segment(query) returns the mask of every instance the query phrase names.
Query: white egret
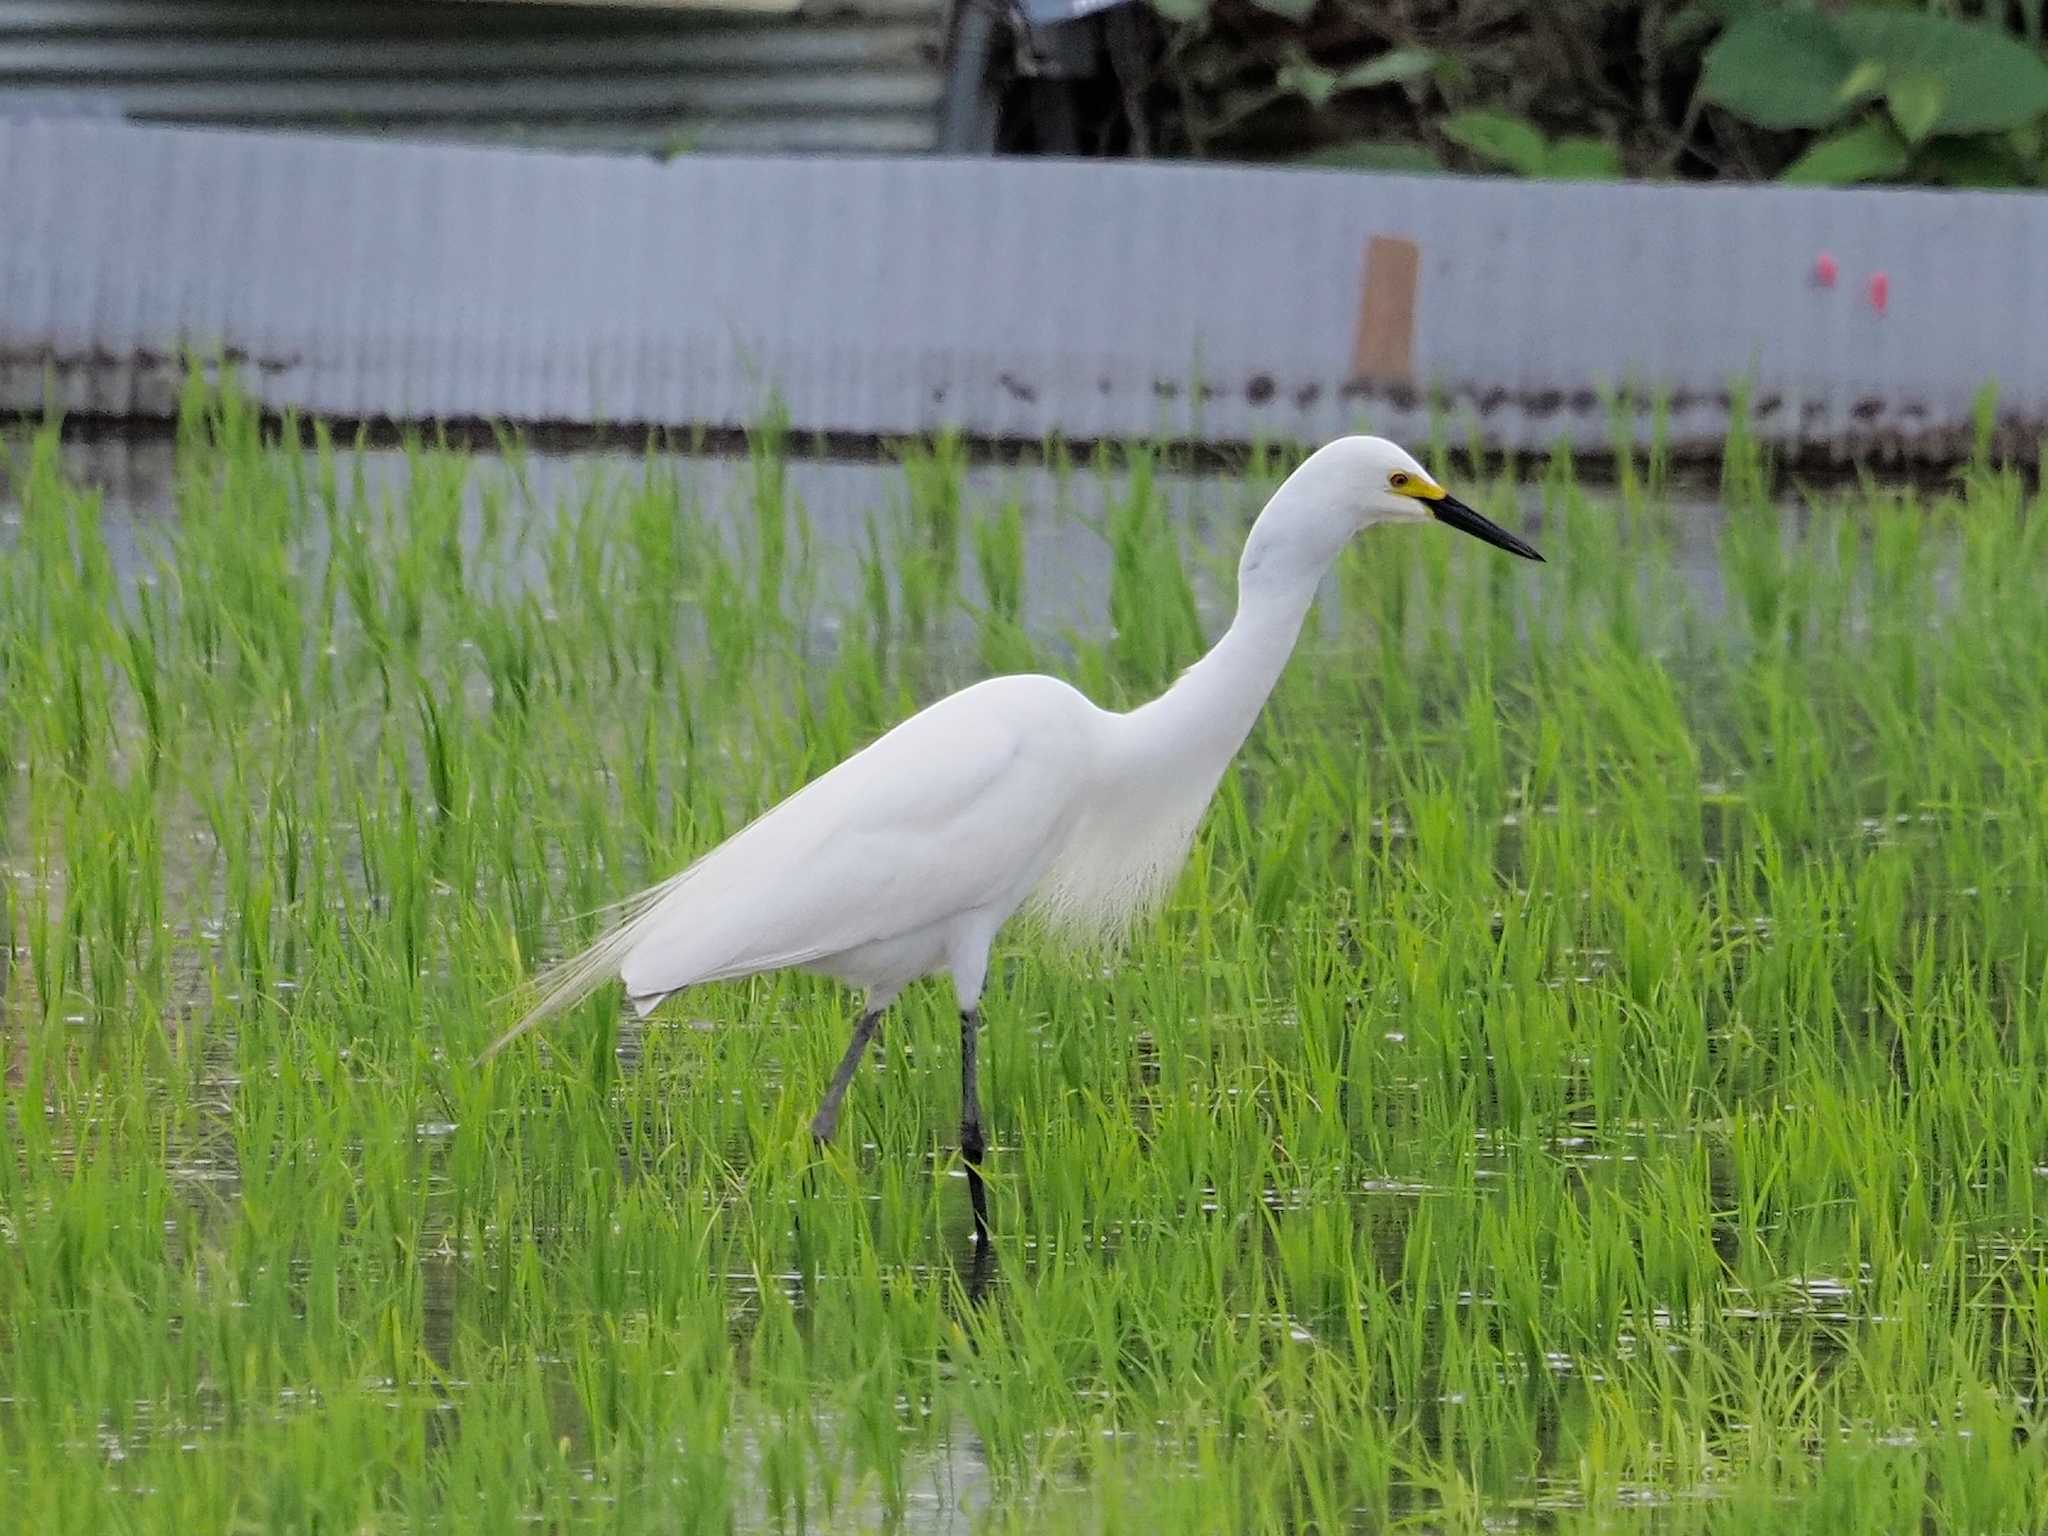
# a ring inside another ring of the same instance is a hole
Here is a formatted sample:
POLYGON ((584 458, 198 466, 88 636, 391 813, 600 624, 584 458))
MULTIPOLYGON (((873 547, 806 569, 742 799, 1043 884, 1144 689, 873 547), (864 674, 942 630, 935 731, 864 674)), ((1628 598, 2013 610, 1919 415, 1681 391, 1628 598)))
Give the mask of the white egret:
POLYGON ((1161 696, 1125 714, 1101 709, 1064 681, 1032 674, 989 679, 936 702, 825 773, 674 876, 625 902, 620 919, 580 953, 543 973, 530 1011, 484 1057, 618 977, 641 1017, 683 988, 791 967, 826 974, 865 994, 853 1035, 810 1126, 819 1143, 832 1138, 847 1087, 884 1011, 908 983, 938 971, 950 974, 961 1018, 962 1096, 960 1136, 978 1240, 988 1236, 976 1048, 980 1004, 993 938, 1027 901, 1058 931, 1109 933, 1160 899, 1183 861, 1202 813, 1287 662, 1322 577, 1357 530, 1376 523, 1442 522, 1527 559, 1542 559, 1534 548, 1446 493, 1411 455, 1384 439, 1354 435, 1326 444, 1289 475, 1251 527, 1240 562, 1238 610, 1227 632, 1161 696))

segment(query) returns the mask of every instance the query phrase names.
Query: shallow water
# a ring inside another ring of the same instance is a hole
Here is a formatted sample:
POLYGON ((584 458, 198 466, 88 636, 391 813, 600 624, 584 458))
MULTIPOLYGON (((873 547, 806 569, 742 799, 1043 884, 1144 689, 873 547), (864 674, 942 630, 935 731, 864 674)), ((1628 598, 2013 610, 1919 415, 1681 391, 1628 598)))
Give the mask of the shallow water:
MULTIPOLYGON (((964 476, 963 499, 971 515, 1015 501, 1026 511, 1026 592, 1031 622, 1049 635, 1103 623, 1108 589, 1103 542, 1097 530, 1103 501, 1127 489, 1128 477, 1081 465, 1063 474, 1039 463, 995 464, 972 463, 964 476)), ((505 495, 545 518, 551 509, 573 504, 594 485, 631 484, 652 464, 682 473, 702 511, 736 524, 747 516, 749 466, 743 458, 678 454, 648 456, 608 450, 523 451, 516 466, 489 452, 475 452, 467 495, 472 515, 486 494, 505 495)), ((174 445, 160 436, 66 441, 66 472, 102 494, 110 550, 121 578, 132 582, 150 569, 147 532, 176 514, 174 445)), ((863 546, 869 518, 884 516, 903 496, 903 472, 893 461, 808 457, 793 449, 787 464, 788 485, 825 551, 831 597, 851 597, 854 565, 842 556, 863 546)), ((1229 471, 1193 473, 1160 469, 1155 479, 1173 512, 1226 567, 1263 496, 1229 471)), ((1706 614, 1720 614, 1727 598, 1718 544, 1723 518, 1711 486, 1694 485, 1671 496, 1671 566, 1706 614)), ((361 456, 372 496, 398 494, 408 474, 403 450, 371 448, 361 456)), ((1541 543, 1547 501, 1543 485, 1525 482, 1518 490, 1519 530, 1541 543)), ((11 485, 0 475, 0 538, 19 516, 11 485)), ((1347 558, 1370 559, 1369 544, 1347 558)))

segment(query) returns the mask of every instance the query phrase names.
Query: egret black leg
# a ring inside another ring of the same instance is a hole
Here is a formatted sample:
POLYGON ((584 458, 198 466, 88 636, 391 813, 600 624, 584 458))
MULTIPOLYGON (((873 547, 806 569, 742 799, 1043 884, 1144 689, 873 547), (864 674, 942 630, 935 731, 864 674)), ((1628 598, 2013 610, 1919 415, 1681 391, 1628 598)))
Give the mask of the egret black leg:
POLYGON ((811 1124, 812 1135, 818 1143, 829 1142, 835 1134, 841 1103, 851 1079, 866 1048, 879 1031, 880 1011, 864 1011, 856 1023, 850 1043, 829 1085, 811 1124))
POLYGON ((977 1009, 966 1009, 961 1014, 962 1076, 962 1114, 960 1130, 960 1148, 966 1168, 977 1243, 986 1244, 989 1237, 985 1183, 980 1169, 985 1149, 978 1081, 978 1032, 980 1023, 977 1009))

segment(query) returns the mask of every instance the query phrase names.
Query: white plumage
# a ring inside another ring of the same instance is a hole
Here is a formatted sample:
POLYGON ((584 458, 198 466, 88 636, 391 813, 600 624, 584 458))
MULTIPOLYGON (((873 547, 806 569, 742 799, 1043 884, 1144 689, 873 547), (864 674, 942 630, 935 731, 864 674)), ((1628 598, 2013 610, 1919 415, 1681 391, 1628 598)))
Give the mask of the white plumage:
POLYGON ((1380 438, 1352 437, 1332 442, 1305 461, 1275 494, 1251 530, 1239 568, 1239 611, 1226 634, 1161 697, 1127 714, 1101 710, 1067 684, 1044 675, 993 678, 938 701, 830 770, 676 875, 625 903, 618 921, 585 950, 541 975, 530 1011, 485 1057, 617 976, 640 1013, 688 986, 798 966, 864 990, 867 1009, 813 1129, 828 1138, 845 1085, 880 1013, 908 983, 930 973, 949 972, 964 1019, 963 1135, 979 1232, 984 1226, 972 1032, 993 938, 1028 900, 1050 928, 1087 939, 1112 932, 1162 897, 1179 869, 1205 807, 1287 660, 1324 572, 1360 526, 1437 518, 1534 560, 1536 551, 1445 494, 1407 453, 1380 438))

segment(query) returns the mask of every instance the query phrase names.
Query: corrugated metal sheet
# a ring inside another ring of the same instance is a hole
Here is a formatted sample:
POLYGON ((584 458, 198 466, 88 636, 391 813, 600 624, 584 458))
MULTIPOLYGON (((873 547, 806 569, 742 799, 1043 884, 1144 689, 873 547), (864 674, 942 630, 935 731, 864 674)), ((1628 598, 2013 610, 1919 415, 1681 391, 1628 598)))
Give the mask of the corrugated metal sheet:
POLYGON ((0 123, 0 405, 39 409, 47 377, 68 408, 120 414, 169 410, 180 346, 224 347, 267 402, 344 416, 746 426, 775 390, 803 430, 888 434, 952 424, 992 438, 1187 433, 1214 440, 1325 436, 1366 422, 1409 438, 1429 431, 1432 394, 1495 447, 1602 446, 1610 434, 1603 390, 1667 394, 1676 441, 1719 441, 1734 380, 1749 378, 1763 435, 1808 447, 1889 444, 1940 455, 1966 439, 1973 394, 1995 377, 2014 442, 2031 453, 2048 419, 2047 197, 1969 193, 1568 184, 1097 162, 682 157, 672 162, 179 130, 73 119, 0 123), (1364 254, 1375 239, 1413 248, 1413 291, 1367 303, 1364 254), (1398 347, 1362 345, 1362 309, 1409 323, 1398 347), (1354 358, 1412 359, 1407 379, 1356 380, 1354 358), (1841 272, 1833 288, 1812 277, 1822 250, 1841 272), (1888 309, 1869 303, 1867 281, 1883 272, 1888 309))
POLYGON ((284 127, 642 150, 924 152, 936 142, 945 0, 825 0, 794 15, 712 14, 701 11, 371 0, 0 0, 0 111, 31 114, 89 99, 135 119, 211 126, 284 127))

